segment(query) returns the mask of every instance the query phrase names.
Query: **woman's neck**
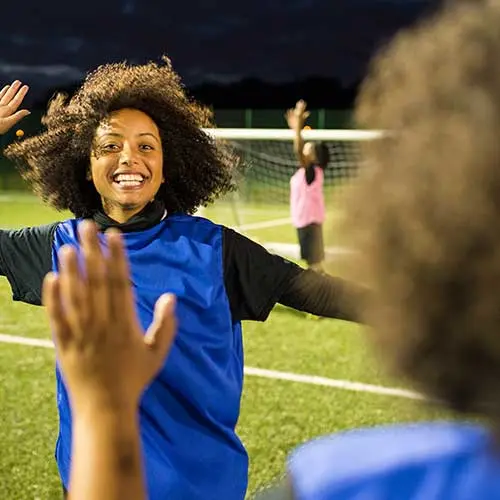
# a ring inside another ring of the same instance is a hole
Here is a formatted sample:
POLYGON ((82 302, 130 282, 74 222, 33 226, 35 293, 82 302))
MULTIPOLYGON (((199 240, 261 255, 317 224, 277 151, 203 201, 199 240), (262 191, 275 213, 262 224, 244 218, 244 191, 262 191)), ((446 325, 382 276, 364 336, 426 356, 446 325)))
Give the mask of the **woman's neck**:
POLYGON ((103 203, 103 211, 108 217, 121 224, 128 222, 130 219, 139 213, 145 208, 144 206, 140 207, 136 207, 129 209, 124 209, 123 207, 113 206, 105 206, 103 203))

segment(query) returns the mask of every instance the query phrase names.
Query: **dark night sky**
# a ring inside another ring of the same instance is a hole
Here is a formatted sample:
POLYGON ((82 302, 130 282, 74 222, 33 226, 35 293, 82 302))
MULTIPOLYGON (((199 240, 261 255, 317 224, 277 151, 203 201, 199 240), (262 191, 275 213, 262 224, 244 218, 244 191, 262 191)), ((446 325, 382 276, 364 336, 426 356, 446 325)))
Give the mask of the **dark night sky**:
POLYGON ((131 0, 86 0, 82 2, 23 0, 2 5, 2 29, 0 33, 0 81, 5 82, 15 78, 22 79, 32 86, 31 98, 38 98, 49 90, 79 80, 86 71, 102 63, 126 59, 136 62, 157 58, 163 53, 170 55, 177 70, 188 85, 194 86, 207 81, 228 83, 251 77, 273 82, 286 82, 313 76, 339 79, 348 86, 362 76, 367 61, 374 49, 397 29, 411 22, 434 4, 436 0, 131 0))

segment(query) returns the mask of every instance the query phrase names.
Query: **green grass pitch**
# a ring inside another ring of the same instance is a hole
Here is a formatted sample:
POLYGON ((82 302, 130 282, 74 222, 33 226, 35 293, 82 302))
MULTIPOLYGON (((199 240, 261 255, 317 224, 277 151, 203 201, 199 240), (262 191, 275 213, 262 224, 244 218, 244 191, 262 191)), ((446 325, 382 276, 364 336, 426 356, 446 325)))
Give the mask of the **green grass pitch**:
MULTIPOLYGON (((250 455, 250 474, 249 497, 257 490, 283 474, 286 456, 292 448, 314 436, 355 427, 445 417, 444 413, 404 398, 351 391, 248 375, 245 380, 241 416, 237 429, 250 455)), ((0 499, 9 500, 60 499, 61 491, 53 455, 57 429, 55 402, 54 349, 0 342, 0 499)), ((332 320, 315 321, 278 305, 266 323, 244 323, 245 359, 247 366, 379 385, 401 387, 401 382, 387 378, 365 344, 363 327, 332 320)), ((50 337, 43 309, 12 302, 7 280, 0 276, 0 334, 46 339, 50 337)), ((12 228, 39 224, 61 219, 66 216, 47 208, 28 195, 14 195, 0 192, 0 228, 12 228)), ((243 224, 250 224, 287 217, 287 208, 278 206, 246 205, 239 208, 243 224)), ((294 232, 287 223, 274 227, 249 230, 248 234, 262 242, 271 241, 294 243, 294 232)), ((205 215, 216 221, 231 225, 234 221, 230 205, 220 204, 207 210, 205 215)))

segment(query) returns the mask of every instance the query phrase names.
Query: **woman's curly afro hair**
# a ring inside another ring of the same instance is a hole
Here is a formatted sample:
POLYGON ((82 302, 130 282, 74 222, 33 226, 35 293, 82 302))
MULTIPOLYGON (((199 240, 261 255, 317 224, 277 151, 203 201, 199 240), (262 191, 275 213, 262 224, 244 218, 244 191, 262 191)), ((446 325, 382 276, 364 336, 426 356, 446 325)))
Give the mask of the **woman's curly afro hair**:
POLYGON ((200 129, 212 126, 210 111, 189 99, 169 60, 165 57, 162 64, 131 65, 120 63, 104 65, 89 74, 81 87, 71 99, 62 94, 55 95, 43 120, 46 130, 38 135, 7 147, 4 155, 14 162, 23 176, 42 199, 58 210, 69 209, 76 217, 89 217, 102 208, 100 198, 93 184, 87 177, 95 132, 100 123, 116 110, 130 108, 140 110, 153 119, 159 129, 162 142, 165 181, 156 196, 170 212, 193 213, 199 205, 205 205, 234 188, 234 170, 237 164, 230 152, 200 129))
POLYGON ((363 145, 364 162, 347 211, 355 248, 359 250, 358 271, 375 292, 365 318, 374 327, 373 336, 399 373, 406 375, 428 394, 460 412, 482 414, 498 427, 500 420, 500 233, 499 228, 500 214, 500 2, 459 2, 454 6, 402 33, 376 58, 362 87, 357 105, 357 121, 365 128, 388 131, 383 139, 368 141, 363 145))

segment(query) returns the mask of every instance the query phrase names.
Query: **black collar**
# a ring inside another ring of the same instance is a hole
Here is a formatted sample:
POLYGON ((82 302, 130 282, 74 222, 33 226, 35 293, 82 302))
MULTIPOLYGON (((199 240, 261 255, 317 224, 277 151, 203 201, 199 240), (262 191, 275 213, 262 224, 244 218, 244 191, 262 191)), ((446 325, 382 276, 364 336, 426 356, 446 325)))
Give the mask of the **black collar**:
POLYGON ((124 223, 119 223, 111 218, 102 211, 97 212, 93 215, 93 219, 101 231, 111 228, 117 228, 123 232, 134 232, 148 229, 159 223, 166 215, 166 210, 164 205, 162 202, 155 200, 147 205, 142 211, 132 217, 124 223))

